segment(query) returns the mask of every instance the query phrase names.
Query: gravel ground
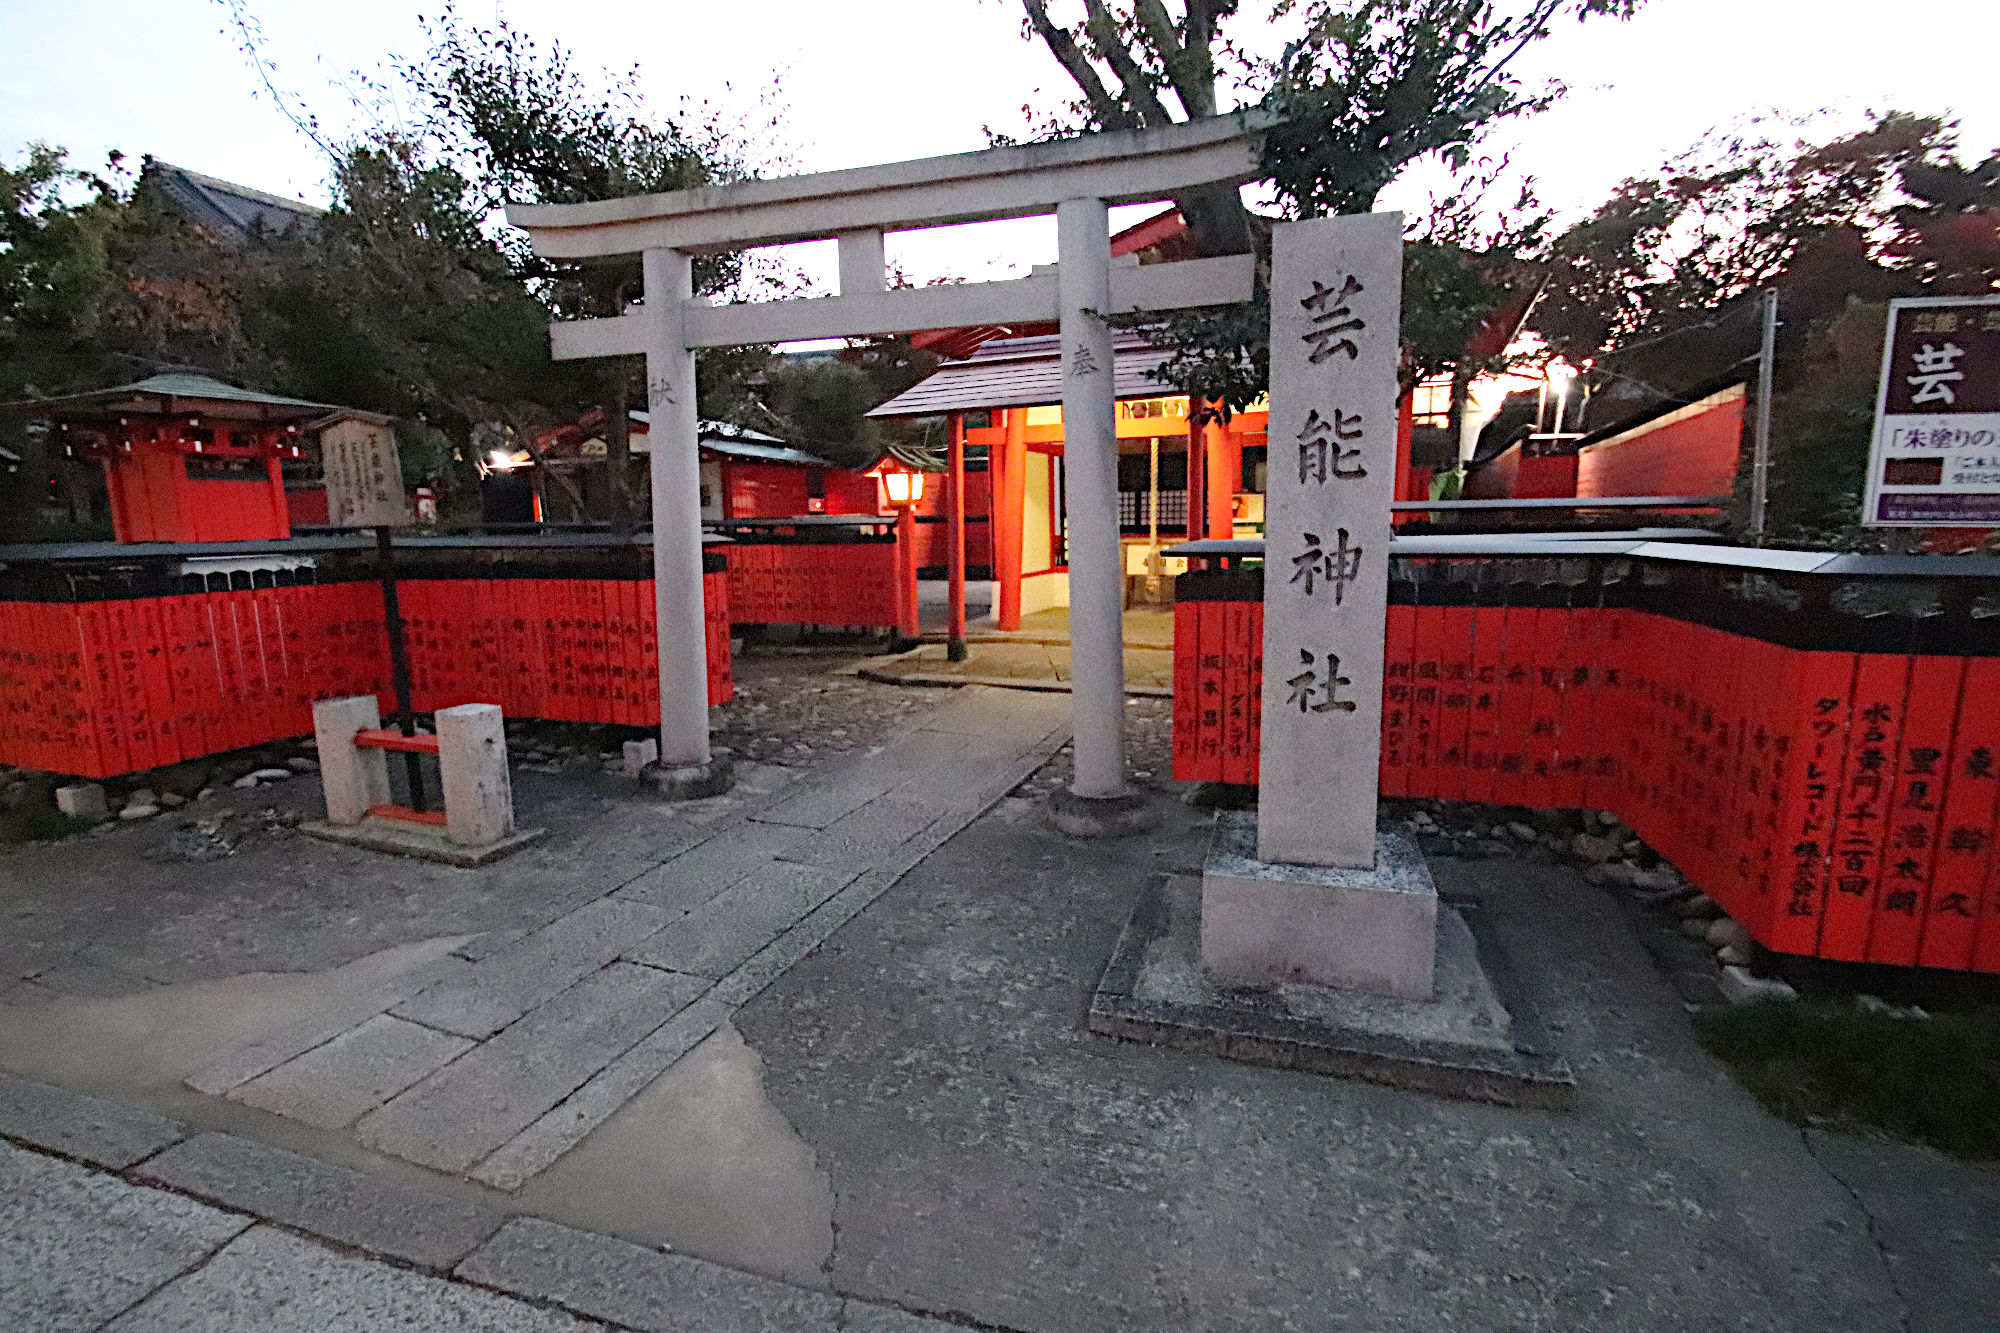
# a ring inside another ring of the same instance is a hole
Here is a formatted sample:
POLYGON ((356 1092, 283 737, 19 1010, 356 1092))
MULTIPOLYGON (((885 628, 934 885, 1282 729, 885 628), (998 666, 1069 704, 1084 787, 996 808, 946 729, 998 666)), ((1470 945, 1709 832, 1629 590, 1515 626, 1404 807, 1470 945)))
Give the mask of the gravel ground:
POLYGON ((835 673, 858 659, 853 652, 764 650, 748 644, 735 658, 736 695, 722 707, 712 740, 739 759, 796 765, 877 743, 897 724, 937 707, 948 691, 893 686, 835 673))
MULTIPOLYGON (((1141 785, 1164 789, 1172 782, 1172 700, 1159 698, 1131 697, 1126 700, 1125 742, 1128 773, 1141 785)), ((1073 773, 1073 746, 1067 743, 1044 766, 1018 786, 1012 794, 1037 798, 1069 783, 1073 773)))

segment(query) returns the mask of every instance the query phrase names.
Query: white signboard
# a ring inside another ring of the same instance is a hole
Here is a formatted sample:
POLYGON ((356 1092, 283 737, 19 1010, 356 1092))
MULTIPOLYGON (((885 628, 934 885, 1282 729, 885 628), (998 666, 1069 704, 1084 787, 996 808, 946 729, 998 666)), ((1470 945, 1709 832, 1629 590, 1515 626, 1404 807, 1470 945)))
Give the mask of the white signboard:
POLYGON ((1863 513, 1864 525, 1879 527, 2000 527, 2000 296, 1899 299, 1891 302, 1863 513))
POLYGON ((1374 867, 1388 559, 1396 460, 1402 221, 1400 212, 1284 223, 1275 227, 1271 297, 1269 463, 1266 502, 1262 722, 1259 777, 1258 858, 1266 862, 1364 868, 1374 867))
POLYGON ((393 526, 409 522, 409 508, 404 492, 398 451, 392 426, 349 417, 327 426, 320 433, 323 474, 327 493, 329 524, 340 527, 393 526))

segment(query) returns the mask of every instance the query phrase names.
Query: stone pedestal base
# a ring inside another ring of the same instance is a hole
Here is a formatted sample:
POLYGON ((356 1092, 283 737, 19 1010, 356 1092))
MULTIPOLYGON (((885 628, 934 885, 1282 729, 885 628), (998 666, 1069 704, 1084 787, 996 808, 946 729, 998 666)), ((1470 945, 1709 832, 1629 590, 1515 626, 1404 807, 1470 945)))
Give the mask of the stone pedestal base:
POLYGON ((1066 788, 1054 791, 1046 799, 1044 816, 1051 827, 1070 836, 1092 838, 1116 838, 1130 836, 1149 830, 1159 823, 1159 812, 1145 792, 1131 792, 1122 796, 1099 798, 1079 796, 1066 788))
POLYGON ((513 829, 488 844, 468 846, 452 840, 442 828, 371 815, 354 824, 335 824, 328 821, 308 821, 300 825, 300 831, 316 838, 382 852, 468 868, 486 865, 545 837, 546 828, 513 829))
POLYGON ((1421 1001, 1431 1000, 1435 981, 1437 892, 1421 853, 1407 838, 1379 833, 1376 866, 1371 870, 1273 864, 1256 860, 1257 816, 1253 810, 1219 813, 1202 879, 1201 962, 1217 980, 1253 985, 1302 983, 1421 1001))
POLYGON ((640 771, 639 780, 643 791, 664 801, 686 801, 718 796, 730 790, 734 781, 732 760, 719 757, 704 765, 669 765, 660 760, 649 763, 640 771))
POLYGON ((1553 1052, 1532 1003, 1515 980, 1496 942, 1482 934, 1476 907, 1441 905, 1436 916, 1434 989, 1425 1000, 1406 1000, 1297 982, 1252 986, 1225 982, 1202 965, 1203 885, 1192 875, 1172 877, 1142 897, 1118 942, 1090 1004, 1088 1029, 1101 1035, 1235 1061, 1373 1081, 1412 1090, 1512 1105, 1554 1109, 1572 1105, 1576 1081, 1565 1060, 1553 1052))

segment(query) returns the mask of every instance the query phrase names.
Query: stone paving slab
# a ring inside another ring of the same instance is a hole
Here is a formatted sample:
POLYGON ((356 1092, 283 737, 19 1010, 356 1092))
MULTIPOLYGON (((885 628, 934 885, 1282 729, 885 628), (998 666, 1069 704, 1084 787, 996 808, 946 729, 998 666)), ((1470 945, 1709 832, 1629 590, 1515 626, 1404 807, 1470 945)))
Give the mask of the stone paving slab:
POLYGON ((734 1008, 728 1003, 706 998, 689 1005, 483 1161, 472 1174, 474 1179, 501 1190, 515 1191, 531 1177, 550 1166, 725 1022, 734 1008))
POLYGON ((96 1328, 212 1252, 250 1225, 250 1221, 163 1191, 140 1188, 81 1166, 0 1144, 0 1327, 21 1333, 78 1333, 96 1328))
POLYGON ((839 1327, 842 1333, 961 1333, 965 1325, 940 1321, 888 1307, 850 1300, 844 1306, 839 1327))
POLYGON ((478 963, 462 976, 433 986, 393 1009, 396 1016, 476 1040, 490 1037, 660 929, 672 918, 660 908, 615 898, 592 901, 478 963))
POLYGON ((850 870, 857 874, 876 865, 884 856, 892 854, 895 848, 932 825, 944 812, 940 804, 898 796, 882 796, 848 814, 785 855, 786 860, 834 869, 850 870))
POLYGON ((512 945, 530 933, 527 929, 503 929, 481 933, 452 951, 452 956, 471 962, 476 963, 512 945))
POLYGON ((480 1289, 356 1257, 344 1256, 268 1227, 258 1227, 231 1243, 209 1263, 165 1287, 109 1326, 105 1333, 386 1333, 390 1330, 430 1333, 452 1330, 482 1333, 581 1333, 601 1326, 480 1289))
POLYGON ((11 994, 10 1003, 29 1003, 69 998, 100 999, 119 998, 155 989, 162 983, 127 969, 98 961, 73 956, 57 962, 34 975, 11 994))
POLYGON ((439 1270, 448 1269, 499 1228, 505 1217, 478 1205, 407 1189, 382 1178, 230 1135, 208 1132, 175 1146, 141 1167, 136 1177, 362 1250, 439 1270))
POLYGON ((1808 1151, 1853 1197, 1866 1212, 1870 1233, 1909 1312, 1905 1327, 1925 1333, 1979 1333, 2000 1328, 2000 1168, 1973 1167, 1924 1148, 1808 1129, 1801 1133, 1808 1151))
POLYGON ((649 1333, 832 1333, 840 1327, 844 1300, 829 1293, 810 1291, 689 1258, 535 1219, 516 1219, 458 1267, 458 1275, 468 1280, 649 1333))
POLYGON ((642 948, 626 953, 627 960, 713 979, 725 976, 775 936, 783 932, 855 878, 859 871, 773 860, 652 937, 642 948))
MULTIPOLYGON (((1057 697, 968 689, 874 748, 747 799, 712 801, 713 826, 703 840, 524 935, 504 932, 454 941, 450 972, 421 990, 413 985, 335 1029, 313 1024, 221 1062, 190 1085, 325 1128, 351 1126, 362 1144, 440 1170, 474 1173, 483 1182, 510 1190, 548 1166, 764 988, 1045 760, 1066 733, 1067 703, 1057 697), (576 994, 605 991, 593 1009, 576 994)), ((703 822, 684 808, 675 827, 703 822)))
POLYGON ((25 1080, 0 1075, 0 1135, 104 1167, 121 1170, 183 1139, 187 1131, 180 1123, 112 1102, 25 1080))
POLYGON ((847 762, 825 780, 811 783, 807 789, 752 816, 753 821, 819 830, 886 791, 897 780, 893 766, 870 762, 880 756, 865 756, 847 762))
POLYGON ((718 833, 715 837, 667 861, 618 890, 616 897, 681 912, 692 911, 808 837, 810 831, 801 827, 745 822, 718 833))
POLYGON ((473 1047, 473 1041, 383 1013, 230 1092, 229 1099, 330 1130, 346 1126, 473 1047))
POLYGON ((328 1041, 428 987, 461 975, 472 965, 462 959, 448 956, 376 985, 351 998, 254 1043, 236 1049, 185 1080, 188 1087, 198 1092, 219 1096, 328 1041))
POLYGON ((709 982, 627 963, 615 963, 583 979, 503 1032, 363 1118, 356 1127, 364 1145, 437 1169, 461 1173, 528 1126, 694 999, 709 982))

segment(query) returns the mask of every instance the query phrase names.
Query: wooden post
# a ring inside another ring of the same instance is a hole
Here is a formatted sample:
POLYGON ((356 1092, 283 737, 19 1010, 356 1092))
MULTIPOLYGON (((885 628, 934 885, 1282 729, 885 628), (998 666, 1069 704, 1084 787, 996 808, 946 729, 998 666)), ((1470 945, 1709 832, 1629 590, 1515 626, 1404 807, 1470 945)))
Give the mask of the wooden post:
POLYGON ((949 417, 948 465, 946 483, 947 529, 948 634, 947 656, 950 661, 963 661, 967 658, 965 600, 965 516, 964 421, 962 413, 954 412, 949 417))
POLYGON ((997 625, 1003 631, 1021 629, 1021 611, 1026 459, 1026 409, 1017 407, 1005 409, 1004 439, 997 456, 1001 463, 998 480, 992 488, 995 575, 997 583, 997 625))
POLYGON ((1206 406, 1202 400, 1190 397, 1188 406, 1190 424, 1186 436, 1187 453, 1185 493, 1186 540, 1201 540, 1207 536, 1205 481, 1205 448, 1203 430, 1197 419, 1206 406))
POLYGON ((1226 431, 1220 422, 1212 417, 1200 427, 1205 451, 1204 468, 1208 493, 1207 536, 1224 539, 1233 537, 1234 496, 1240 484, 1241 468, 1240 442, 1234 431, 1226 431))
POLYGON ((898 633, 903 640, 914 643, 920 635, 916 555, 916 528, 912 504, 896 506, 896 558, 898 633))

